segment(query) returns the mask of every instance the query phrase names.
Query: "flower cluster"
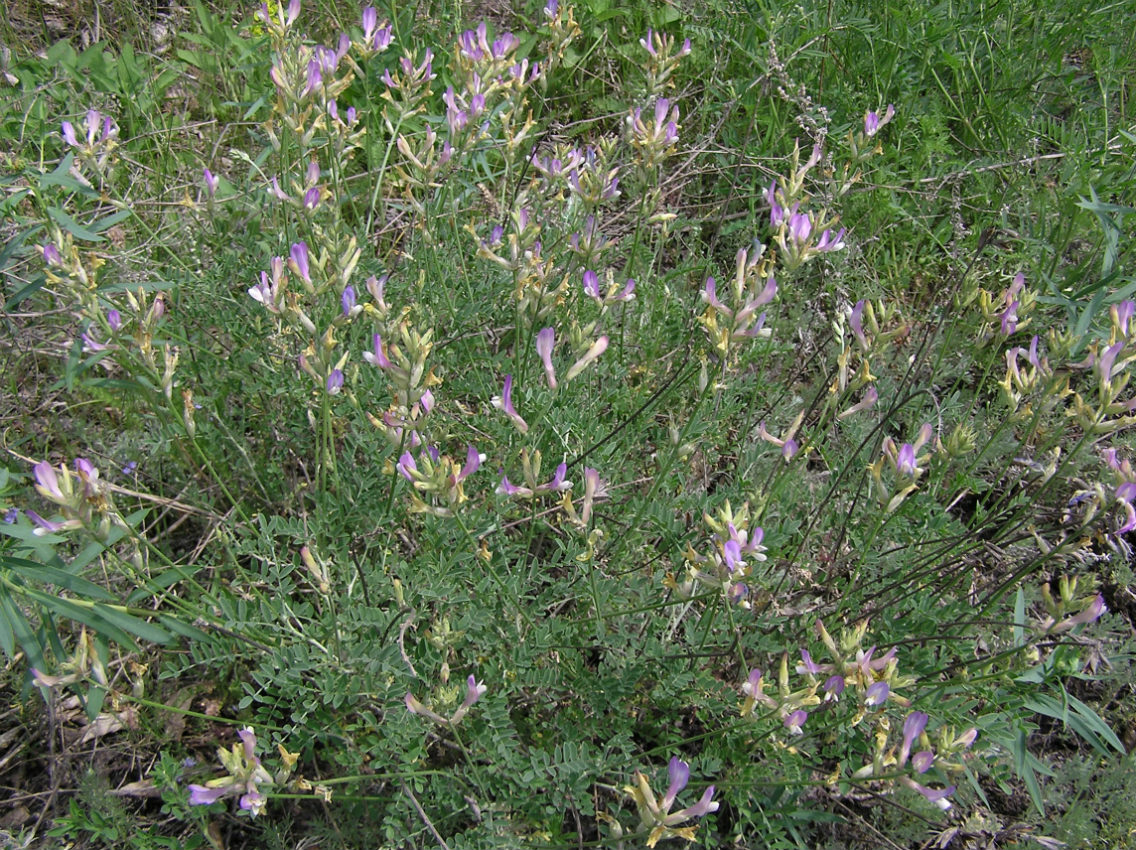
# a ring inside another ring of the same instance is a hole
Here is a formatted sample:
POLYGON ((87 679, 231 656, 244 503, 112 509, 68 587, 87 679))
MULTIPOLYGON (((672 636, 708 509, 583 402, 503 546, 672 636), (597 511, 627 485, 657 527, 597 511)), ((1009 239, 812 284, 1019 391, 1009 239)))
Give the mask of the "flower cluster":
POLYGON ((1026 285, 1025 275, 1019 272, 1013 278, 1005 290, 996 298, 985 289, 979 289, 978 294, 979 308, 985 321, 993 324, 995 331, 1005 338, 1025 328, 1031 323, 1028 317, 1037 304, 1036 295, 1026 285))
POLYGON ((220 746, 217 751, 218 758, 226 774, 207 781, 204 785, 190 784, 190 805, 209 805, 225 797, 239 796, 240 808, 249 812, 251 817, 263 813, 267 803, 267 796, 260 790, 260 786, 274 784, 274 779, 262 765, 256 753, 257 740, 253 728, 247 727, 238 731, 240 741, 228 750, 220 746))
POLYGON ((1108 609, 1100 592, 1086 598, 1077 596, 1078 579, 1075 577, 1061 576, 1058 582, 1058 594, 1055 598, 1048 582, 1043 585, 1042 594, 1046 615, 1038 624, 1041 631, 1047 634, 1058 634, 1072 630, 1076 626, 1089 624, 1099 619, 1108 609), (1071 615, 1068 611, 1080 609, 1077 613, 1071 615))
MULTIPOLYGON (((924 446, 933 441, 934 429, 930 423, 925 423, 920 429, 914 442, 898 444, 889 436, 884 438, 880 458, 869 467, 877 497, 888 513, 894 511, 918 486, 918 481, 926 470, 926 465, 931 459, 931 452, 918 454, 924 446), (890 485, 884 481, 883 472, 886 466, 892 473, 890 485)), ((937 439, 931 446, 933 450, 938 447, 937 439)))
POLYGON ((440 725, 449 727, 456 726, 465 717, 469 710, 484 694, 488 689, 485 684, 477 682, 475 677, 472 673, 466 680, 466 692, 463 701, 449 717, 444 717, 422 703, 412 693, 407 692, 404 701, 410 713, 427 718, 440 725))
MULTIPOLYGON (((441 381, 426 364, 433 348, 432 330, 417 332, 405 320, 397 327, 398 343, 385 343, 380 334, 373 334, 373 349, 363 354, 364 359, 381 370, 389 384, 392 402, 388 410, 379 417, 368 414, 370 421, 385 434, 393 446, 415 448, 421 443, 420 430, 425 419, 434 408, 435 400, 432 388, 440 385, 441 381)), ((381 288, 369 285, 372 296, 378 295, 381 303, 381 288)))
POLYGON ((845 228, 835 232, 836 217, 829 216, 825 210, 810 210, 801 206, 810 199, 804 188, 809 172, 821 161, 822 151, 819 145, 815 146, 808 160, 801 164, 799 147, 795 145, 791 160, 792 166, 788 177, 771 183, 766 193, 766 199, 770 206, 770 225, 780 252, 779 260, 786 269, 793 270, 818 256, 844 248, 845 228))
POLYGON ((689 782, 689 764, 673 756, 668 765, 669 785, 661 800, 656 797, 646 776, 637 770, 634 776, 634 785, 626 786, 624 790, 635 802, 640 818, 641 829, 648 833, 646 846, 652 848, 663 838, 676 837, 693 841, 696 827, 680 827, 682 823, 717 811, 719 804, 712 800, 716 788, 712 785, 707 788, 698 802, 674 813, 670 812, 679 794, 689 782))
POLYGON ((72 174, 85 184, 90 185, 81 172, 82 167, 89 167, 100 179, 106 175, 112 153, 117 147, 118 129, 112 118, 92 108, 87 113, 85 119, 85 132, 81 137, 70 121, 63 121, 61 127, 62 140, 75 154, 75 163, 72 167, 72 174))
POLYGON ((772 262, 763 259, 765 246, 756 244, 752 253, 742 248, 736 255, 735 274, 727 291, 723 295, 730 301, 729 305, 719 297, 716 281, 713 277, 708 277, 700 298, 708 307, 698 319, 716 355, 727 364, 734 358, 738 343, 770 335, 770 331, 764 328, 765 312, 757 313, 758 309, 770 303, 777 293, 777 284, 772 272, 772 262))
POLYGON ((1110 308, 1111 330, 1108 344, 1098 343, 1093 346, 1089 361, 1081 367, 1087 366, 1096 384, 1095 400, 1088 401, 1075 391, 1072 400, 1072 413, 1087 432, 1099 434, 1110 433, 1136 424, 1136 395, 1124 399, 1130 379, 1129 368, 1136 360, 1136 328, 1132 322, 1136 307, 1136 302, 1125 301, 1114 305, 1110 308))
POLYGON ((472 446, 468 446, 465 463, 460 465, 448 456, 441 454, 434 446, 426 446, 420 451, 417 460, 408 450, 402 454, 395 468, 399 474, 413 486, 410 511, 414 513, 428 513, 441 517, 453 517, 454 510, 469 498, 464 494, 463 481, 478 470, 485 458, 472 446), (431 497, 430 503, 425 502, 419 494, 425 494, 431 497))
POLYGON ((765 547, 761 545, 764 533, 760 527, 751 530, 748 502, 735 513, 727 500, 714 517, 704 513, 704 521, 712 533, 709 550, 700 554, 689 544, 684 554, 687 576, 681 584, 669 573, 664 583, 685 596, 693 595, 696 584, 701 583, 720 590, 732 601, 744 607, 749 607, 748 597, 750 590, 745 581, 753 575, 754 565, 766 560, 765 547))
POLYGON ((64 464, 54 467, 46 461, 39 462, 33 468, 35 488, 40 495, 57 506, 63 515, 63 520, 48 520, 31 510, 25 510, 26 515, 36 524, 38 534, 55 533, 72 529, 84 528, 100 540, 106 539, 113 525, 128 527, 114 506, 107 486, 92 463, 87 458, 75 458, 73 472, 64 464))
POLYGON ((523 449, 521 454, 522 460, 522 478, 523 484, 517 485, 510 482, 507 475, 502 474, 502 479, 496 490, 497 493, 513 499, 528 500, 544 494, 550 494, 570 491, 574 484, 566 479, 567 465, 563 462, 558 465, 551 479, 546 482, 540 483, 542 455, 538 449, 530 454, 527 449, 523 449))
POLYGON ((678 151, 679 109, 666 98, 659 98, 645 116, 643 107, 634 107, 626 118, 629 143, 636 153, 638 165, 643 168, 653 168, 678 151))
POLYGON ((690 54, 692 49, 690 39, 686 38, 676 49, 677 39, 673 36, 649 29, 644 37, 639 40, 639 44, 647 53, 645 64, 646 80, 648 97, 659 97, 674 83, 671 79, 682 58, 690 54))

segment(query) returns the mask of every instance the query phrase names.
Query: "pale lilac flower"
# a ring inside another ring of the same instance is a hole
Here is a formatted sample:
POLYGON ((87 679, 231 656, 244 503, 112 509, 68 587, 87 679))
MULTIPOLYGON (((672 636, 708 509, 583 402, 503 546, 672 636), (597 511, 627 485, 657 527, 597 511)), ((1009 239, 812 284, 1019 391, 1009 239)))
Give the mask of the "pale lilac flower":
POLYGON ((79 147, 80 145, 73 126, 70 122, 64 121, 61 126, 62 136, 65 142, 72 147, 79 147))
POLYGON ((803 730, 802 728, 808 717, 808 713, 799 708, 783 718, 783 723, 787 730, 793 735, 803 735, 803 730))
POLYGON ((66 498, 61 490, 54 467, 46 461, 41 461, 33 466, 33 476, 36 483, 36 490, 46 498, 57 503, 65 502, 66 498))
POLYGON ((1111 346, 1107 347, 1100 357, 1098 363, 1098 368, 1102 381, 1106 383, 1110 382, 1114 372, 1114 365, 1116 358, 1124 347, 1125 341, 1120 341, 1111 346))
POLYGON ((865 705, 869 707, 873 707, 881 705, 886 701, 890 693, 890 687, 886 681, 879 681, 868 687, 865 696, 865 705))
POLYGON ((365 352, 363 356, 366 361, 383 369, 393 369, 394 365, 388 358, 385 353, 383 343, 380 334, 375 333, 373 337, 373 352, 365 352))
POLYGON ((952 748, 956 748, 969 749, 975 742, 978 736, 978 731, 976 727, 972 727, 963 733, 952 742, 952 748))
POLYGON ((122 320, 120 312, 116 309, 111 308, 106 315, 108 324, 112 331, 112 332, 116 332, 122 328, 122 320))
POLYGON ((911 758, 912 767, 916 773, 921 774, 925 773, 933 766, 934 760, 934 754, 930 751, 921 751, 914 754, 911 758))
POLYGON ((828 252, 840 250, 845 247, 844 236, 846 229, 842 228, 838 231, 834 235, 830 229, 824 230, 814 249, 819 252, 828 252))
POLYGON ((788 233, 789 237, 796 246, 800 247, 805 243, 811 234, 812 226, 812 222, 808 214, 796 212, 797 207, 795 204, 794 211, 789 215, 788 228, 788 233))
POLYGON ((352 286, 349 285, 345 287, 341 296, 341 305, 344 317, 350 317, 356 305, 356 295, 352 286))
MULTIPOLYGON (((513 381, 511 373, 505 377, 502 395, 491 400, 493 406, 503 411, 513 422, 522 435, 527 433, 528 425, 515 408, 512 401, 512 389, 513 381)), ((570 374, 568 380, 572 379, 570 374)))
POLYGON ((1085 625, 1095 621, 1108 611, 1102 594, 1098 594, 1086 608, 1081 612, 1064 620, 1054 628, 1059 629, 1063 627, 1070 628, 1076 625, 1085 625))
POLYGON ((670 809, 678 795, 689 782, 689 765, 676 757, 672 757, 668 765, 669 786, 660 803, 660 809, 665 812, 670 809))
POLYGON ((513 484, 508 480, 507 475, 502 474, 502 479, 495 492, 513 498, 530 498, 534 495, 533 490, 527 487, 513 484))
POLYGON ((772 229, 778 229, 784 220, 784 209, 777 200, 777 185, 775 180, 770 185, 766 193, 766 198, 770 206, 770 221, 772 229))
POLYGON ((25 509, 24 513, 37 527, 34 533, 39 536, 49 533, 54 533, 76 527, 80 527, 78 521, 57 522, 45 519, 36 512, 30 509, 25 509))
POLYGON ((1129 333, 1129 325, 1136 310, 1136 301, 1128 300, 1113 305, 1110 309, 1114 322, 1121 337, 1127 337, 1129 333))
POLYGON ((853 405, 837 415, 837 419, 842 419, 862 411, 868 410, 875 406, 878 401, 878 392, 874 386, 870 386, 866 391, 860 402, 853 405))
POLYGON ((7 524, 14 524, 17 520, 19 516, 19 510, 15 508, 10 508, 4 513, 3 522, 7 524))
POLYGON ((882 126, 890 121, 894 115, 894 105, 889 105, 882 119, 880 115, 874 111, 868 111, 865 116, 864 123, 864 135, 869 138, 873 137, 879 130, 882 126))
POLYGON ((814 675, 818 673, 825 672, 829 668, 816 664, 811 657, 811 655, 807 649, 801 649, 800 652, 802 659, 802 664, 796 666, 795 672, 805 674, 814 675))
POLYGON ((584 494, 580 517, 582 523, 586 525, 589 521, 593 510, 594 503, 596 499, 607 495, 607 490, 596 469, 584 467, 584 494))
POLYGON ((1017 329, 1019 319, 1016 312, 1020 305, 1020 301, 1014 300, 999 314, 1002 333, 1007 336, 1013 334, 1017 329))
POLYGON ((467 680, 467 692, 461 707, 468 708, 478 701, 478 700, 488 689, 485 684, 476 682, 475 677, 472 673, 467 680))
POLYGON ((842 675, 833 675, 826 681, 822 687, 825 692, 824 701, 838 701, 845 687, 845 681, 842 675))
POLYGON ((209 805, 225 797, 231 790, 226 786, 211 788, 197 784, 190 784, 189 789, 190 793, 189 802, 190 805, 209 805))
POLYGON ((219 179, 207 167, 203 169, 203 180, 207 194, 210 198, 214 197, 219 183, 219 179))
POLYGON ((620 292, 610 299, 615 302, 626 302, 634 299, 634 293, 636 285, 636 281, 629 278, 624 287, 620 292))
POLYGON ((332 370, 326 380, 326 388, 328 393, 332 395, 338 394, 342 389, 344 382, 344 376, 343 371, 337 368, 332 370))
POLYGON ((319 205, 321 198, 321 193, 319 187, 312 187, 305 192, 303 202, 303 206, 309 210, 314 210, 319 205))
POLYGON ((586 270, 583 275, 583 286, 585 294, 598 301, 602 299, 599 283, 599 278, 595 271, 590 270, 586 270))
POLYGON ((396 467, 397 471, 407 480, 413 483, 415 479, 414 475, 417 471, 416 463, 409 451, 405 451, 401 456, 396 467))
POLYGON ((942 810, 947 812, 951 807, 951 803, 947 798, 956 790, 953 785, 943 789, 930 789, 916 782, 909 777, 901 777, 900 780, 903 784, 921 794, 924 798, 933 803, 942 810))
POLYGON ((557 389, 557 384, 554 367, 551 358, 555 343, 555 333, 553 327, 548 327, 541 330, 536 336, 536 347, 543 364, 548 385, 552 389, 557 389))
POLYGON ((83 342, 83 350, 85 353, 90 352, 99 352, 107 350, 109 346, 99 341, 93 328, 89 328, 87 331, 83 332, 80 336, 83 342))
POLYGON ((43 246, 43 257, 45 262, 50 266, 57 267, 62 266, 63 262, 61 254, 57 247, 52 243, 48 243, 43 246))
POLYGON ((918 470, 916 463, 915 449, 911 443, 903 443, 899 448, 896 460, 896 465, 897 471, 901 474, 909 476, 914 476, 918 470))
POLYGON ((308 248, 305 242, 292 243, 288 266, 307 283, 311 285, 312 281, 310 274, 309 255, 308 248))
POLYGON ((570 381, 584 370, 591 362, 595 360, 605 352, 608 346, 609 341, 607 336, 600 336, 589 348, 587 352, 575 363, 570 368, 565 376, 565 381, 570 381))
POLYGON ((924 732, 929 718, 926 713, 915 711, 910 713, 904 721, 903 730, 903 741, 897 759, 898 765, 902 767, 906 762, 913 744, 924 732))

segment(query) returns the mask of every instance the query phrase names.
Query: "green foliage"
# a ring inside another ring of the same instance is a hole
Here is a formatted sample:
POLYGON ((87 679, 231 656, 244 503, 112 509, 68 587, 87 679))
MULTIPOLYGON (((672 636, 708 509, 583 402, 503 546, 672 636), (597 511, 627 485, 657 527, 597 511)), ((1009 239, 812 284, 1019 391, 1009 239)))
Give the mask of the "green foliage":
POLYGON ((110 764, 53 812, 50 836, 98 846, 206 846, 222 823, 271 846, 613 846, 681 838, 743 846, 920 846, 954 826, 975 835, 1058 816, 1067 834, 1118 841, 1118 820, 1078 821, 1072 801, 1094 796, 1089 781, 1125 758, 1115 727, 1133 715, 1131 685, 1093 693, 1131 615, 1122 592, 1136 484, 1125 434, 1133 426, 1132 223, 1131 28, 1113 24, 1083 52, 1099 10, 1046 4, 807 4, 790 9, 717 0, 687 10, 586 2, 491 11, 485 34, 459 33, 464 4, 388 4, 371 24, 340 4, 292 20, 286 3, 240 21, 198 2, 161 58, 122 40, 13 56, 3 115, 3 283, 11 402, 3 401, 0 550, 0 650, 35 670, 33 700, 79 694, 91 722, 132 706, 156 799, 135 808, 101 789, 141 780, 110 764))

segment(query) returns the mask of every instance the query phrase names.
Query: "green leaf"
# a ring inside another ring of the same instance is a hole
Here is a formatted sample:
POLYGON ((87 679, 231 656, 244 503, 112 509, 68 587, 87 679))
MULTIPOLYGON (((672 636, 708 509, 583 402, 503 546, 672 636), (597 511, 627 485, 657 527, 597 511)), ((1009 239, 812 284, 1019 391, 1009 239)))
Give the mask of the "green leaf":
POLYGON ((167 643, 171 640, 171 636, 168 632, 153 624, 118 609, 96 603, 94 609, 99 615, 109 622, 149 642, 161 644, 167 643))
POLYGON ((4 620, 13 633, 16 642, 24 652, 31 667, 42 669, 45 665, 42 644, 34 632, 23 613, 15 606, 6 588, 0 590, 0 619, 4 620))
POLYGON ((100 242, 104 241, 102 236, 75 221, 68 213, 57 207, 48 207, 47 211, 50 218, 75 238, 89 242, 100 242))
POLYGON ((92 582, 55 567, 25 559, 2 555, 0 559, 0 566, 5 566, 27 579, 50 583, 86 597, 113 601, 113 596, 100 586, 92 582))

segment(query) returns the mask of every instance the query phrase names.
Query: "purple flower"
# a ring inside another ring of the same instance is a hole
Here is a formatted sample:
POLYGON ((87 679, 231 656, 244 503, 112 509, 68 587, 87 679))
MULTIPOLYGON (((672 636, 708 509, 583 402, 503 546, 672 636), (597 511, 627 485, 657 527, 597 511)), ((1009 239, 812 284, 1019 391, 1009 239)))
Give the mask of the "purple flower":
POLYGON ((318 187, 312 187, 305 192, 303 203, 304 207, 309 210, 313 210, 319 205, 321 198, 321 194, 318 187))
POLYGON ((680 792, 685 788, 689 780, 689 765, 676 757, 672 757, 668 765, 669 786, 664 796, 660 802, 660 809, 665 812, 669 810, 680 792))
POLYGON ((823 232, 814 249, 821 252, 829 252, 844 249, 845 243, 843 239, 846 229, 842 228, 834 235, 828 228, 823 232))
POLYGON ((789 238, 799 247, 803 245, 811 234, 812 224, 811 220, 807 214, 796 212, 796 205, 794 211, 789 217, 788 230, 789 238))
POLYGON ((866 115, 864 121, 864 132, 866 136, 871 137, 877 133, 880 125, 879 115, 874 111, 869 111, 866 115))
POLYGON ((349 285, 345 287, 341 296, 341 304, 344 317, 350 317, 356 304, 356 295, 352 286, 349 285))
POLYGON ((794 735, 803 735, 803 730, 802 728, 808 717, 808 713, 803 710, 799 709, 783 718, 783 724, 790 733, 794 735))
POLYGON ((838 701, 845 687, 845 681, 842 675, 833 675, 824 683, 823 688, 825 694, 824 701, 838 701))
POLYGON ((512 402, 512 389, 513 381, 511 373, 505 377, 502 395, 491 400, 493 406, 503 411, 513 422, 516 428, 523 434, 527 433, 528 428, 527 424, 517 411, 512 402))
POLYGON ((585 294, 597 300, 601 300, 602 296, 600 292, 598 275, 593 270, 586 270, 583 275, 583 286, 585 294))
POLYGON ((229 787, 225 785, 214 788, 210 788, 202 785, 194 784, 189 785, 190 794, 189 805, 209 805, 216 802, 224 797, 230 791, 229 787))
POLYGON ((107 322, 113 332, 117 332, 122 326, 122 321, 120 312, 116 309, 110 309, 107 313, 107 322))
POLYGON ((384 352, 384 346, 380 334, 375 333, 373 337, 373 352, 366 352, 363 356, 366 361, 383 369, 393 369, 394 365, 388 358, 384 352))
POLYGON ((916 711, 910 713, 904 721, 903 730, 903 740, 898 757, 898 766, 903 766, 906 762, 912 746, 925 730, 929 717, 923 712, 916 711))
POLYGON ((718 810, 719 804, 712 800, 715 790, 715 786, 711 785, 706 790, 697 803, 667 817, 667 822, 678 823, 691 818, 699 818, 718 810))
POLYGON ((909 476, 914 476, 918 470, 916 463, 915 449, 911 443, 904 443, 899 448, 896 460, 896 465, 897 471, 901 474, 909 476))
POLYGON ((33 474, 38 492, 50 500, 59 503, 66 500, 60 488, 55 470, 47 461, 42 461, 33 466, 33 474))
POLYGON ((868 343, 863 330, 862 319, 866 304, 865 300, 861 299, 856 303, 851 312, 849 318, 849 323, 854 335, 861 346, 866 351, 869 347, 868 343))
POLYGON ((815 663, 811 657, 811 655, 807 649, 801 649, 800 652, 802 659, 802 664, 795 668, 797 673, 806 673, 812 675, 825 671, 825 668, 815 663))
POLYGON ((19 516, 19 510, 15 508, 10 508, 4 513, 3 522, 7 524, 14 524, 17 520, 19 516))
POLYGON ((340 392, 344 383, 344 374, 340 369, 336 368, 331 371, 326 380, 326 388, 329 394, 334 395, 340 392))
POLYGON ((468 708, 478 701, 483 694, 488 690, 485 684, 476 682, 475 676, 472 674, 467 677, 467 691, 466 696, 462 704, 463 708, 468 708))
POLYGON ((80 144, 75 133, 73 125, 67 121, 63 121, 61 127, 62 137, 67 144, 73 147, 79 147, 80 144))
POLYGON ((887 699, 890 693, 890 687, 886 681, 880 681, 869 686, 866 692, 864 701, 866 706, 871 707, 875 707, 883 704, 887 699))
POLYGON ((555 343, 555 335, 554 328, 548 327, 541 330, 536 336, 536 347, 543 364, 548 385, 552 389, 558 388, 554 369, 551 358, 555 343))
POLYGON ((784 219, 784 210, 778 201, 777 196, 777 185, 775 180, 770 185, 766 193, 766 198, 770 206, 770 217, 771 227, 775 229, 779 228, 784 219))
POLYGON ((62 257, 57 247, 52 243, 48 243, 43 246, 43 257, 45 262, 49 265, 55 267, 61 266, 63 262, 62 257))
POLYGON ((933 766, 934 760, 934 754, 930 751, 920 751, 912 756, 911 760, 912 766, 916 773, 921 774, 925 773, 933 766))
POLYGON ((1113 305, 1111 309, 1112 316, 1121 336, 1127 337, 1129 325, 1136 310, 1136 302, 1129 300, 1124 301, 1113 305))
POLYGON ((210 198, 214 197, 217 189, 219 180, 210 170, 209 168, 203 168, 203 179, 207 193, 210 198))
POLYGON ((309 255, 308 248, 305 242, 301 242, 292 244, 288 266, 307 283, 311 285, 312 281, 310 274, 309 255))

